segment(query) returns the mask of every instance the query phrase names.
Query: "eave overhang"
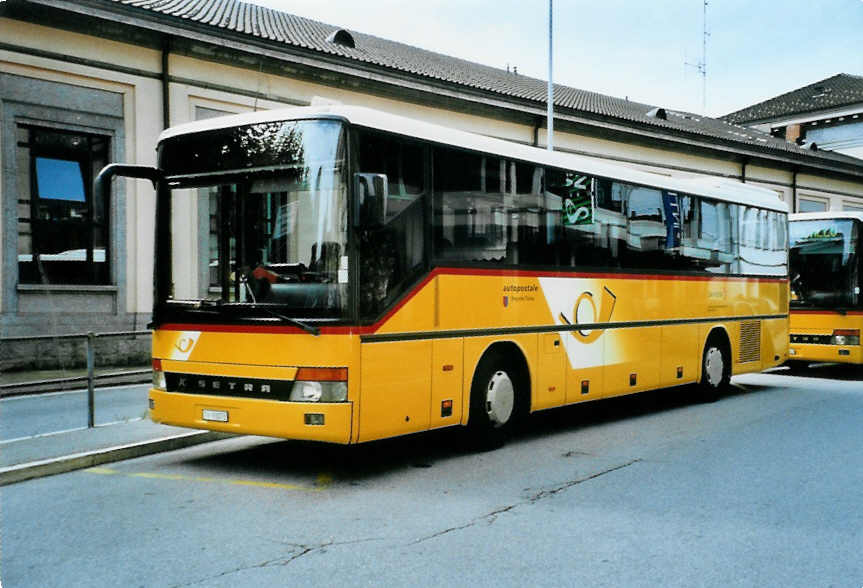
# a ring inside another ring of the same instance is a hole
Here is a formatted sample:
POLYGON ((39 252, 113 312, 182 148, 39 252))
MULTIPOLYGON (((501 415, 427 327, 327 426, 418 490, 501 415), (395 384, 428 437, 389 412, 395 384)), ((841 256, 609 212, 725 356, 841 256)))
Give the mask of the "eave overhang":
MULTIPOLYGON (((545 102, 518 98, 418 75, 412 75, 396 69, 347 59, 343 57, 221 29, 215 35, 213 27, 130 6, 86 0, 74 2, 63 0, 7 0, 7 10, 13 9, 12 18, 27 20, 21 8, 30 5, 77 15, 83 22, 77 26, 64 19, 68 29, 90 29, 82 24, 91 19, 147 31, 157 37, 170 37, 186 44, 188 50, 194 52, 195 46, 223 49, 238 56, 247 67, 259 67, 265 61, 279 69, 292 71, 301 77, 332 86, 357 88, 389 96, 396 96, 419 103, 439 105, 495 118, 543 127, 546 114, 545 102)), ((562 130, 646 146, 667 148, 719 158, 724 160, 777 166, 800 172, 813 172, 841 178, 858 180, 863 178, 863 164, 812 158, 799 154, 686 131, 638 124, 632 121, 564 107, 555 106, 555 124, 562 130)))

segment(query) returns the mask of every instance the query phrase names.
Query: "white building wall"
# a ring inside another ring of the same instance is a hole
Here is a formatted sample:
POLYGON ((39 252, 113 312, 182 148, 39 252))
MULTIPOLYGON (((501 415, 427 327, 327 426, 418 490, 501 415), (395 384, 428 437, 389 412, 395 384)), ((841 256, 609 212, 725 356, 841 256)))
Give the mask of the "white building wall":
MULTIPOLYGON (((4 43, 46 52, 108 63, 141 73, 127 73, 6 50, 0 51, 0 71, 72 85, 116 92, 123 96, 126 163, 155 164, 155 143, 163 125, 161 67, 161 51, 1 18, 4 43)), ((235 113, 319 102, 335 102, 366 106, 486 135, 527 143, 534 141, 534 127, 333 87, 173 54, 169 58, 169 75, 184 82, 170 84, 170 118, 172 125, 193 121, 199 108, 235 113), (268 96, 264 99, 204 86, 232 87, 268 96)), ((126 182, 125 271, 127 287, 120 311, 143 314, 149 313, 152 305, 153 248, 155 197, 151 184, 142 180, 122 180, 126 182)), ((685 152, 645 147, 557 131, 556 148, 597 155, 624 162, 642 170, 669 175, 708 174, 735 178, 744 173, 739 163, 685 152)), ((188 226, 196 224, 199 213, 196 197, 174 201, 174 230, 177 295, 194 295, 198 288, 198 243, 188 226)), ((796 179, 800 196, 824 199, 833 210, 854 204, 859 197, 863 203, 863 183, 843 182, 812 175, 802 175, 796 179)), ((790 202, 793 180, 791 172, 760 166, 746 168, 747 181, 772 190, 790 202)), ((546 139, 542 129, 538 138, 541 146, 546 139)), ((0 272, 8 272, 15 268, 1 268, 0 272)), ((0 273, 0 280, 10 276, 0 273)))

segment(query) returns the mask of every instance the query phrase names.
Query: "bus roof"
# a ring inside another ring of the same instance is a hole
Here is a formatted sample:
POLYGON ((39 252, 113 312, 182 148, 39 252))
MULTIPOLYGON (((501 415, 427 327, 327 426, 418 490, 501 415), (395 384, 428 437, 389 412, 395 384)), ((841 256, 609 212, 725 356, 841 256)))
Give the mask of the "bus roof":
POLYGON ((218 117, 180 125, 167 129, 160 134, 159 142, 182 135, 246 125, 280 121, 327 118, 343 120, 351 124, 392 133, 444 145, 462 148, 499 156, 657 188, 710 197, 726 201, 760 207, 788 213, 788 206, 774 191, 729 180, 708 176, 688 177, 673 177, 637 170, 593 157, 548 150, 459 130, 364 107, 340 105, 325 105, 270 110, 218 117))
POLYGON ((863 211, 827 211, 823 212, 818 212, 796 213, 789 215, 789 221, 816 220, 852 219, 863 221, 863 211))

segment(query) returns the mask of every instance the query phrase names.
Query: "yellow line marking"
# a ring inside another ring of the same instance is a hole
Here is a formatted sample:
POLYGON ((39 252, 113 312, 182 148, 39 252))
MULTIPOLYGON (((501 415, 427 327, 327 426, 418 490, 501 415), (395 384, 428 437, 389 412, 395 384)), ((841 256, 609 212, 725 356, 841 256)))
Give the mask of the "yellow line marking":
POLYGON ((92 473, 104 475, 110 475, 117 474, 118 472, 109 468, 97 467, 92 467, 94 468, 89 468, 85 471, 92 473))
POLYGON ((154 479, 179 480, 187 479, 181 475, 175 475, 152 473, 132 473, 125 475, 132 477, 138 477, 154 479))
POLYGON ((118 475, 150 479, 180 481, 190 481, 204 483, 216 483, 296 491, 317 492, 327 489, 332 483, 332 475, 323 473, 318 475, 315 486, 311 487, 294 484, 289 484, 239 479, 224 479, 208 477, 179 475, 180 474, 164 474, 148 472, 126 473, 109 468, 99 467, 94 467, 83 470, 92 474, 106 475, 118 475))
POLYGON ((266 482, 245 480, 232 480, 228 482, 237 485, 270 488, 293 490, 312 491, 320 491, 320 488, 310 488, 297 485, 286 484, 266 482))

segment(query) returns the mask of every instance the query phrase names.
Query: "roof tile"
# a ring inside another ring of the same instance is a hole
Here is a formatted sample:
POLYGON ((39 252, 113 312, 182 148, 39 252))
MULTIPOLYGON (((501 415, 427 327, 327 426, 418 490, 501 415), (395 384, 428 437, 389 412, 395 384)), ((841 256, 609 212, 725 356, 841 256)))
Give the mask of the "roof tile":
MULTIPOLYGON (((350 31, 356 41, 356 48, 350 48, 325 40, 339 27, 235 0, 102 0, 111 3, 127 6, 129 10, 143 10, 174 18, 179 17, 210 26, 284 45, 340 57, 367 65, 385 68, 474 90, 484 93, 534 103, 545 108, 547 81, 545 81, 369 35, 350 31)), ((713 141, 718 140, 781 152, 791 156, 825 158, 835 161, 854 162, 858 160, 834 153, 804 151, 792 143, 734 124, 739 118, 729 114, 722 120, 667 109, 667 120, 646 116, 654 106, 556 84, 554 97, 555 107, 560 114, 593 115, 657 130, 694 135, 713 141)), ((842 84, 830 85, 833 98, 863 100, 863 78, 842 76, 842 84)))
POLYGON ((794 115, 851 105, 863 102, 863 77, 842 73, 825 79, 723 116, 723 120, 739 124, 762 120, 783 118, 794 115))

